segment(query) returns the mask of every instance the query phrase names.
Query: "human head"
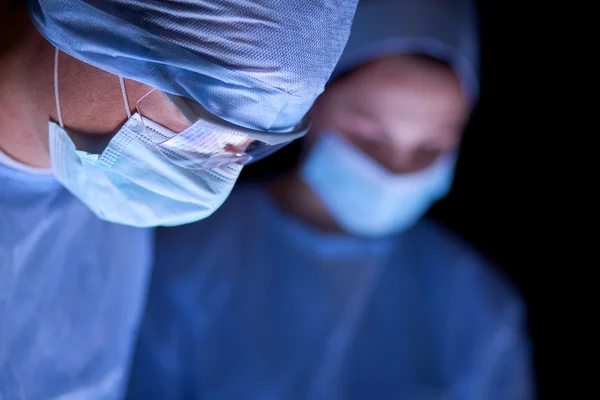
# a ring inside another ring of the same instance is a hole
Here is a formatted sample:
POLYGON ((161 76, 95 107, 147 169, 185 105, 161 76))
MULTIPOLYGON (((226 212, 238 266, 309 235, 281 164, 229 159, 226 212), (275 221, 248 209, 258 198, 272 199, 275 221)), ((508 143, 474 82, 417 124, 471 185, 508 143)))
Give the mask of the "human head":
POLYGON ((418 2, 390 0, 363 0, 358 7, 350 38, 326 91, 313 107, 314 122, 313 137, 327 130, 336 130, 394 173, 410 172, 421 169, 433 161, 440 152, 449 150, 458 144, 466 121, 478 97, 479 54, 476 11, 472 0, 426 0, 418 2), (384 149, 373 149, 377 140, 384 149))
POLYGON ((442 61, 427 56, 398 54, 382 57, 363 64, 332 82, 315 104, 311 113, 313 120, 313 129, 307 139, 309 144, 315 142, 319 136, 329 132, 335 132, 394 174, 409 173, 424 169, 443 153, 456 150, 468 118, 470 107, 459 80, 450 66, 442 61))
POLYGON ((359 4, 349 42, 326 90, 312 108, 313 128, 304 143, 304 159, 298 177, 318 201, 308 202, 316 209, 322 208, 321 219, 328 219, 350 233, 367 236, 386 235, 407 229, 423 215, 432 203, 445 195, 450 188, 459 142, 477 96, 478 45, 473 4, 468 0, 427 0, 418 2, 386 0, 364 0, 359 4))
MULTIPOLYGON (((56 49, 33 26, 28 16, 25 0, 1 0, 0 5, 2 21, 2 41, 0 49, 3 60, 1 66, 3 78, 0 83, 10 102, 18 105, 18 109, 27 109, 28 99, 36 113, 21 117, 17 112, 2 118, 0 137, 0 146, 20 161, 38 167, 49 166, 47 119, 58 120, 53 89, 53 62, 56 49), (19 142, 30 133, 42 144, 41 149, 34 146, 16 148, 10 137, 12 131, 20 136, 19 142)), ((61 104, 62 113, 70 134, 80 150, 100 153, 127 119, 118 76, 81 61, 65 53, 60 53, 60 69, 57 81, 63 100, 61 104)), ((136 100, 153 88, 134 80, 126 79, 129 109, 135 109, 136 100)), ((155 96, 155 107, 167 116, 168 105, 166 99, 155 96)))
POLYGON ((2 119, 0 145, 7 153, 22 161, 40 166, 48 166, 48 119, 60 122, 61 116, 54 104, 53 60, 54 48, 60 49, 58 83, 64 127, 77 150, 100 154, 128 118, 126 111, 135 109, 136 102, 152 88, 192 100, 225 123, 278 135, 294 129, 323 89, 346 41, 356 1, 314 0, 300 4, 270 0, 257 0, 243 4, 222 0, 212 1, 186 0, 175 3, 170 1, 110 0, 100 2, 88 0, 26 0, 31 20, 43 38, 32 30, 27 39, 11 51, 11 61, 3 72, 10 72, 1 83, 3 92, 9 87, 20 105, 21 114, 2 119), (24 132, 37 139, 38 149, 22 145, 24 132), (120 77, 125 78, 126 100, 124 105, 120 77))
POLYGON ((183 0, 176 3, 168 1, 120 0, 93 1, 89 0, 26 0, 32 21, 41 33, 60 50, 82 61, 118 76, 137 81, 169 93, 187 97, 199 103, 214 114, 242 126, 271 131, 287 130, 293 127, 308 110, 322 90, 342 51, 347 39, 356 1, 326 0, 312 0, 301 5, 273 0, 255 0, 242 4, 225 0, 183 0))

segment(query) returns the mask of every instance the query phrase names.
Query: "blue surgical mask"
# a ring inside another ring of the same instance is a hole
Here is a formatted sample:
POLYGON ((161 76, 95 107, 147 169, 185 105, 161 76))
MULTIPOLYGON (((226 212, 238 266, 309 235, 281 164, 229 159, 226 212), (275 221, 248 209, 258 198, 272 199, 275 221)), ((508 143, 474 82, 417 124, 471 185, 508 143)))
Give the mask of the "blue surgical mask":
POLYGON ((58 69, 59 53, 58 48, 55 52, 54 71, 55 100, 59 124, 49 122, 49 143, 52 168, 58 181, 85 204, 101 219, 111 222, 138 227, 173 226, 194 222, 208 217, 222 205, 229 195, 243 167, 235 162, 211 169, 199 169, 185 168, 174 163, 171 159, 177 159, 177 154, 165 154, 169 149, 159 150, 148 135, 148 130, 161 137, 174 138, 177 134, 150 120, 142 120, 139 114, 131 115, 124 79, 119 77, 127 120, 100 155, 78 150, 64 127, 59 92, 58 69))
POLYGON ((307 183, 320 199, 330 214, 345 232, 358 236, 383 236, 398 233, 408 229, 424 216, 433 203, 445 196, 451 188, 453 178, 456 155, 451 153, 441 155, 434 163, 425 169, 414 173, 402 174, 393 174, 338 135, 332 132, 321 136, 315 144, 301 170, 302 179, 307 183))
MULTIPOLYGON (((145 133, 139 114, 134 114, 112 139, 102 154, 92 154, 78 150, 65 130, 57 124, 51 122, 49 127, 50 151, 53 170, 58 180, 93 211, 99 218, 116 223, 139 227, 170 226, 185 224, 206 218, 219 208, 229 195, 242 169, 242 165, 232 164, 206 171, 182 168, 171 161, 153 145, 145 133)), ((175 133, 164 130, 167 137, 175 133)), ((165 129, 157 125, 154 129, 165 129)))

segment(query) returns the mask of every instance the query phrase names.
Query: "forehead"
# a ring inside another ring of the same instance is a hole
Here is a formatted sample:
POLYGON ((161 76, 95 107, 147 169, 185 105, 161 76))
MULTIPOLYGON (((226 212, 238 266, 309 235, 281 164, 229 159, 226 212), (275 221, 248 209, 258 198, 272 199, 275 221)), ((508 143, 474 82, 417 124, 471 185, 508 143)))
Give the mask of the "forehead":
POLYGON ((426 57, 414 56, 395 56, 378 60, 361 66, 337 81, 331 86, 330 100, 338 111, 380 119, 419 120, 423 123, 445 120, 464 119, 468 113, 468 102, 463 92, 460 81, 450 66, 440 61, 426 57))

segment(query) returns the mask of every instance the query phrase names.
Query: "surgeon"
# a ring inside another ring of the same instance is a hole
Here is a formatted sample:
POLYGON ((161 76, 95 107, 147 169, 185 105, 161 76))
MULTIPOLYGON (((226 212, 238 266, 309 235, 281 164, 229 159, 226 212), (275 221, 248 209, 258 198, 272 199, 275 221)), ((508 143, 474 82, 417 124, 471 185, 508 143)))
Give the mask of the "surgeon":
POLYGON ((255 0, 241 3, 221 0, 148 1, 136 0, 37 0, 23 1, 0 0, 0 269, 0 399, 122 399, 153 254, 153 234, 147 227, 181 224, 206 218, 226 200, 244 164, 257 160, 307 132, 309 124, 305 114, 322 91, 346 42, 357 1, 339 0, 255 0))
POLYGON ((499 399, 532 399, 529 343, 523 326, 525 310, 513 286, 467 244, 423 216, 431 205, 450 190, 461 136, 478 96, 478 46, 475 9, 470 1, 425 0, 419 1, 364 0, 359 3, 351 36, 331 83, 312 109, 313 128, 303 143, 303 155, 296 169, 265 184, 238 187, 227 204, 204 222, 157 231, 157 252, 149 302, 140 336, 128 396, 132 399, 499 399))

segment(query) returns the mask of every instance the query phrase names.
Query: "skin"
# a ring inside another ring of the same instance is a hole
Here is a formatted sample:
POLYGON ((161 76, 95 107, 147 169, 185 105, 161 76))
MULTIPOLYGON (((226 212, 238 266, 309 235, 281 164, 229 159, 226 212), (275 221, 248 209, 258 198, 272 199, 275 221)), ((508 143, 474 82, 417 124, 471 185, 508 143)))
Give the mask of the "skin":
MULTIPOLYGON (((48 138, 48 121, 58 121, 54 92, 54 47, 38 33, 30 21, 24 7, 9 7, 7 1, 3 1, 0 19, 0 37, 13 39, 0 43, 0 149, 15 160, 30 166, 41 168, 51 168, 48 138)), ((62 114, 65 127, 78 149, 100 154, 113 136, 127 120, 127 116, 118 77, 93 66, 84 63, 62 52, 59 58, 59 85, 62 114)), ((178 113, 173 113, 172 105, 162 96, 152 96, 146 108, 157 117, 168 121, 167 127, 178 128, 186 124, 178 113)), ((134 113, 137 101, 153 88, 135 81, 125 80, 129 106, 134 113)))
MULTIPOLYGON (((424 56, 410 55, 397 55, 379 59, 359 67, 332 83, 316 102, 311 111, 314 126, 307 138, 306 152, 310 151, 319 135, 328 131, 335 131, 392 173, 401 174, 422 170, 432 164, 441 153, 453 150, 458 146, 470 113, 469 105, 458 78, 448 65, 424 56)), ((302 180, 299 173, 295 170, 269 185, 269 189, 282 207, 310 224, 325 231, 341 231, 318 198, 302 180)))

